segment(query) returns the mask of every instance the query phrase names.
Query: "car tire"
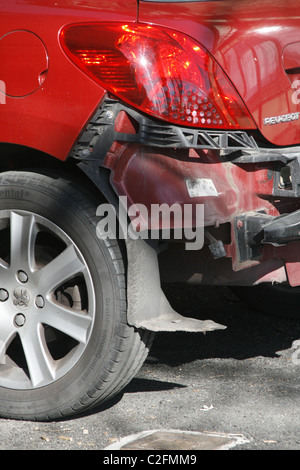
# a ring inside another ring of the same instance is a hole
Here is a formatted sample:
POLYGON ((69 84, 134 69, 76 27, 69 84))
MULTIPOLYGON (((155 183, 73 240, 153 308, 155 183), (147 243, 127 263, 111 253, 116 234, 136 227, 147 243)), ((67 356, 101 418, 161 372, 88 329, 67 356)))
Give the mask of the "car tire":
POLYGON ((96 227, 100 219, 96 215, 99 198, 74 181, 59 175, 37 171, 3 172, 0 177, 0 416, 15 419, 46 421, 74 415, 105 403, 121 391, 137 372, 147 356, 153 337, 151 332, 134 328, 127 323, 126 299, 126 280, 124 262, 118 240, 102 237, 96 227))

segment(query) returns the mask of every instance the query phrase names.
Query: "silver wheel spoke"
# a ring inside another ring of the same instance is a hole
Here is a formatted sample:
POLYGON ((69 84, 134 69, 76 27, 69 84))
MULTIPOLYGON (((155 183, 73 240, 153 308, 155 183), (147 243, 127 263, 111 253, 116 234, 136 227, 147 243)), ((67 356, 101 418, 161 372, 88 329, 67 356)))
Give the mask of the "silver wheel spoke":
POLYGON ((80 312, 67 308, 60 304, 56 303, 49 302, 49 306, 43 309, 42 322, 66 334, 81 343, 86 344, 88 336, 89 329, 91 325, 92 319, 84 312, 80 312))
POLYGON ((10 250, 11 256, 11 260, 10 264, 13 269, 26 269, 32 270, 34 267, 34 247, 37 231, 35 224, 35 220, 33 215, 21 215, 15 212, 11 212, 10 222, 11 244, 10 250))
POLYGON ((75 275, 85 271, 85 265, 79 258, 77 251, 73 245, 69 245, 62 253, 41 269, 33 274, 33 278, 36 282, 40 291, 45 295, 54 290, 54 288, 60 285, 75 275))
POLYGON ((3 270, 2 272, 4 276, 5 272, 4 270, 7 270, 9 267, 8 263, 6 262, 0 258, 0 269, 3 270))
POLYGON ((54 379, 55 375, 54 363, 49 353, 44 336, 44 330, 42 325, 37 325, 36 331, 29 334, 21 335, 21 341, 29 371, 31 382, 34 387, 50 381, 54 379))
POLYGON ((8 319, 6 318, 3 306, 0 306, 0 364, 3 364, 5 361, 5 356, 7 349, 12 341, 16 334, 16 332, 12 322, 8 321, 8 319))
POLYGON ((64 376, 76 365, 84 353, 88 344, 94 323, 95 313, 95 295, 92 277, 83 256, 67 234, 59 227, 40 215, 21 210, 13 211, 0 211, 0 233, 2 230, 4 243, 2 247, 3 257, 0 262, 0 386, 18 390, 27 390, 48 385, 64 376))

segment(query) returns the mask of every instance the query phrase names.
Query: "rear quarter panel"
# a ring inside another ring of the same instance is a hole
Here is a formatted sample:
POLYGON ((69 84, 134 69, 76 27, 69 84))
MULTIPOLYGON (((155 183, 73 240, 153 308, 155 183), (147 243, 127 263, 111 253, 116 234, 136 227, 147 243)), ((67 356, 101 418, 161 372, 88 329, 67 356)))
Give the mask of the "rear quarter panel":
MULTIPOLYGON (((3 59, 0 65, 0 80, 2 84, 1 91, 9 90, 9 85, 1 78, 1 74, 9 79, 22 81, 22 73, 20 69, 17 80, 14 74, 18 67, 12 67, 12 59, 4 49, 8 33, 16 31, 25 31, 34 33, 44 45, 48 59, 48 69, 43 83, 34 92, 24 96, 16 97, 1 95, 0 106, 0 142, 12 143, 34 148, 54 156, 62 160, 66 158, 78 135, 104 95, 105 91, 72 64, 61 49, 58 38, 59 32, 63 26, 72 23, 87 21, 136 21, 137 7, 136 0, 117 1, 111 0, 91 0, 83 1, 67 0, 54 2, 50 0, 0 0, 0 59, 2 54, 3 59)), ((24 45, 20 43, 17 58, 21 56, 24 45)))

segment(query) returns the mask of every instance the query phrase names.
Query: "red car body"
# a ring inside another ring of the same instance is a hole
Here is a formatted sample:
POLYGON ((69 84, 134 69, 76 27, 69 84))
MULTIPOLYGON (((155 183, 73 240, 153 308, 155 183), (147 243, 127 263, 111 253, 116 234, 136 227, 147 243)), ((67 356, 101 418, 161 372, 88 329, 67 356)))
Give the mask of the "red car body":
MULTIPOLYGON (((112 203, 123 195, 130 205, 141 204, 150 210, 153 204, 204 205, 205 246, 201 250, 188 251, 179 243, 170 243, 169 248, 158 255, 158 268, 152 258, 140 256, 141 265, 136 269, 137 253, 127 246, 129 319, 134 326, 156 330, 173 328, 160 325, 152 308, 147 288, 155 282, 156 290, 161 281, 184 281, 198 283, 251 286, 262 283, 300 285, 300 240, 298 226, 299 195, 300 95, 300 34, 299 5, 298 1, 263 0, 176 1, 144 0, 89 0, 82 2, 71 0, 22 0, 0 1, 0 171, 40 168, 79 174, 86 183, 96 186, 107 202, 112 203), (91 28, 103 40, 124 29, 125 39, 118 35, 118 41, 127 47, 135 33, 138 41, 159 47, 166 37, 170 45, 174 38, 194 58, 213 68, 220 86, 229 91, 226 99, 241 112, 235 123, 227 126, 218 118, 189 126, 186 120, 181 126, 176 113, 165 117, 137 103, 137 98, 109 81, 118 68, 96 75, 99 57, 108 53, 86 45, 91 43, 91 28), (213 190, 190 192, 187 183, 204 182, 212 183, 213 190), (219 250, 215 254, 208 246, 219 242, 219 250), (132 268, 134 281, 139 276, 138 288, 129 279, 132 268), (109 119, 113 119, 113 133, 108 134, 109 119), (106 120, 97 121, 101 109, 106 120), (149 39, 144 31, 149 27, 149 39)), ((158 230, 162 227, 151 218, 144 220, 142 214, 139 222, 146 227, 158 230)), ((159 290, 155 307, 161 306, 161 294, 159 290)), ((193 217, 186 225, 193 228, 196 221, 193 217)))
MULTIPOLYGON (((300 140, 298 122, 292 120, 273 125, 264 125, 264 119, 275 116, 292 115, 299 112, 299 105, 293 103, 292 97, 297 91, 291 84, 298 76, 300 32, 297 14, 298 2, 272 2, 272 18, 268 2, 157 2, 106 2, 90 1, 78 5, 73 2, 58 3, 56 7, 50 2, 17 2, 1 4, 1 80, 7 84, 6 105, 1 107, 0 142, 35 149, 65 162, 75 143, 102 100, 106 91, 84 74, 66 57, 59 42, 59 33, 64 26, 74 23, 115 21, 147 23, 176 30, 193 37, 213 55, 226 73, 245 102, 259 132, 263 145, 269 148, 298 145, 300 140), (27 36, 33 50, 29 52, 23 36, 27 36), (40 73, 44 78, 41 84, 36 83, 40 73), (296 74, 286 73, 293 68, 296 74), (35 57, 36 63, 32 63, 31 56, 35 57)), ((126 195, 131 203, 190 203, 184 180, 185 175, 192 174, 194 178, 213 178, 220 194, 218 198, 205 198, 205 224, 213 226, 232 221, 235 217, 248 211, 264 209, 272 215, 279 215, 290 201, 282 200, 284 208, 280 209, 273 201, 273 181, 268 176, 270 168, 267 164, 235 165, 220 162, 214 153, 200 155, 191 150, 190 160, 168 159, 169 168, 162 173, 159 169, 166 163, 165 152, 153 154, 151 149, 125 145, 123 159, 127 163, 115 167, 113 158, 107 159, 106 167, 113 168, 112 182, 117 195, 126 195), (135 184, 138 174, 144 175, 142 184, 135 184), (141 150, 147 158, 140 159, 141 150)), ((297 262, 298 245, 280 249, 280 254, 273 248, 266 258, 286 260, 290 284, 299 285, 300 277, 291 264, 291 258, 297 262)), ((236 258, 236 242, 234 236, 227 248, 234 270, 243 268, 236 258)), ((269 276, 271 281, 283 278, 277 270, 269 276)), ((290 202, 297 209, 297 201, 290 202)))

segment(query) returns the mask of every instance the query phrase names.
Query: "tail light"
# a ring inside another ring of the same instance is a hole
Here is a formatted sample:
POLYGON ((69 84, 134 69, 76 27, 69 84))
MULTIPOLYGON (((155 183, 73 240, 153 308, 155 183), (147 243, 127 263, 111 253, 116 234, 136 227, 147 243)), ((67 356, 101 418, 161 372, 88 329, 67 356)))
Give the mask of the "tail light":
POLYGON ((144 24, 92 23, 66 26, 61 32, 60 38, 62 47, 67 55, 77 66, 105 89, 128 104, 143 112, 175 124, 197 127, 217 129, 255 129, 255 125, 239 95, 218 64, 206 50, 192 39, 180 33, 144 24))

